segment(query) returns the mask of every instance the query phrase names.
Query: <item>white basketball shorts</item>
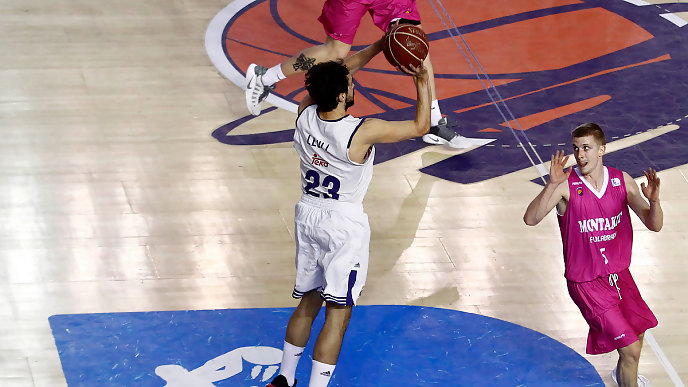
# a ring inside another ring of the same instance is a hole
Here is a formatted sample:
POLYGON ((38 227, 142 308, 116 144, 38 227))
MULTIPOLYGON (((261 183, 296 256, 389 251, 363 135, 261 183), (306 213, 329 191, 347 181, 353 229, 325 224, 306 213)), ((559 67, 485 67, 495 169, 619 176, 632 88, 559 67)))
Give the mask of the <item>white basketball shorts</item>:
POLYGON ((325 301, 343 305, 355 305, 364 287, 367 275, 369 255, 370 229, 367 216, 364 212, 361 204, 347 203, 334 200, 317 198, 304 194, 295 207, 296 271, 296 282, 292 296, 299 299, 306 293, 313 290, 320 291, 322 297, 325 301))

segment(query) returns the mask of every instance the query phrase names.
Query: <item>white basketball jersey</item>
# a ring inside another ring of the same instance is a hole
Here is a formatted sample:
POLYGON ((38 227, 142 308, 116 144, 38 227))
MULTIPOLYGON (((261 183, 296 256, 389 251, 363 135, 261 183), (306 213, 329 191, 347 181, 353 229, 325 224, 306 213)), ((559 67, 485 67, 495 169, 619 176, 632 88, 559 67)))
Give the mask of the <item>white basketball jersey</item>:
POLYGON ((317 105, 310 105, 301 112, 296 121, 296 129, 294 135, 294 146, 300 158, 300 162, 303 192, 311 196, 351 203, 361 203, 366 193, 372 177, 374 153, 373 146, 363 164, 351 161, 349 157, 349 146, 353 136, 363 120, 349 115, 334 121, 328 121, 320 119, 317 112, 317 105))

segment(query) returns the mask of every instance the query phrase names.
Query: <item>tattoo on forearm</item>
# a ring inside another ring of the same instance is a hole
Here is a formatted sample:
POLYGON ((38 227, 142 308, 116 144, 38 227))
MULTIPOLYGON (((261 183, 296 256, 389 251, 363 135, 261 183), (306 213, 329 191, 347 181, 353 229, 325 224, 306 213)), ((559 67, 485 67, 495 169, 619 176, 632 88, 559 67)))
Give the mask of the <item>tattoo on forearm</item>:
POLYGON ((309 58, 304 55, 305 54, 300 54, 296 59, 296 61, 293 65, 294 70, 297 71, 301 70, 302 71, 306 71, 310 69, 315 63, 315 58, 309 58))

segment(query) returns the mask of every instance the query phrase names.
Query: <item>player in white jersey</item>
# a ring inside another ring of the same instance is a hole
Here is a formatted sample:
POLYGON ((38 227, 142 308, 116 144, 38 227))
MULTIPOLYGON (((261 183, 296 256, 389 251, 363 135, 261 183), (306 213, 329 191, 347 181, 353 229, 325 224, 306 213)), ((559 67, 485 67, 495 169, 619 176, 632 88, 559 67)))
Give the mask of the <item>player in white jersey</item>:
POLYGON ((413 121, 387 121, 371 118, 359 119, 345 113, 354 100, 354 88, 351 75, 381 51, 383 41, 379 41, 341 62, 323 62, 312 67, 306 75, 306 87, 308 94, 300 104, 294 138, 294 146, 300 157, 303 195, 295 208, 296 267, 297 275, 293 296, 301 299, 288 324, 280 373, 267 387, 295 386, 296 367, 310 336, 312 323, 326 301, 325 323, 318 336, 313 353, 313 363, 309 387, 323 387, 328 384, 337 362, 343 338, 351 316, 352 310, 364 286, 367 273, 370 235, 368 219, 363 209, 362 202, 372 176, 373 161, 376 143, 390 143, 421 136, 428 132, 430 125, 430 90, 427 70, 423 67, 406 69, 412 76, 417 89, 416 115, 413 121))
POLYGON ((335 121, 327 121, 319 118, 318 105, 313 104, 305 108, 299 115, 296 122, 296 130, 294 136, 294 146, 300 157, 300 161, 302 179, 305 183, 304 193, 316 197, 337 200, 338 203, 352 203, 360 205, 362 201, 372 176, 372 162, 374 155, 374 148, 370 148, 370 154, 362 164, 349 159, 349 141, 364 120, 349 115, 335 121))

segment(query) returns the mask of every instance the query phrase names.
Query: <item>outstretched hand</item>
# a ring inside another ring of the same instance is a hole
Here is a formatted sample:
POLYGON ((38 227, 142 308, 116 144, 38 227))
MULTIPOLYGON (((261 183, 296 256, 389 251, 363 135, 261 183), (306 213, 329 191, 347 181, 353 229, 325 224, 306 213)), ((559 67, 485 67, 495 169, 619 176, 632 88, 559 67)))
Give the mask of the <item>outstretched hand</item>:
POLYGON ((398 70, 419 79, 428 78, 428 74, 427 69, 423 66, 422 62, 418 67, 411 65, 407 66, 403 66, 397 67, 398 70))
POLYGON ((404 73, 408 75, 414 76, 416 74, 411 69, 410 67, 402 66, 396 66, 394 67, 398 70, 397 71, 404 73))
POLYGON ((656 171, 649 167, 649 171, 644 171, 644 174, 647 179, 647 183, 641 183, 641 189, 644 196, 651 202, 658 202, 659 198, 660 179, 657 175, 656 171))
POLYGON ((565 153, 563 150, 559 150, 553 156, 552 154, 549 176, 550 174, 550 183, 556 185, 560 184, 568 179, 572 171, 572 168, 565 169, 566 164, 570 156, 565 156, 564 158, 565 153))

